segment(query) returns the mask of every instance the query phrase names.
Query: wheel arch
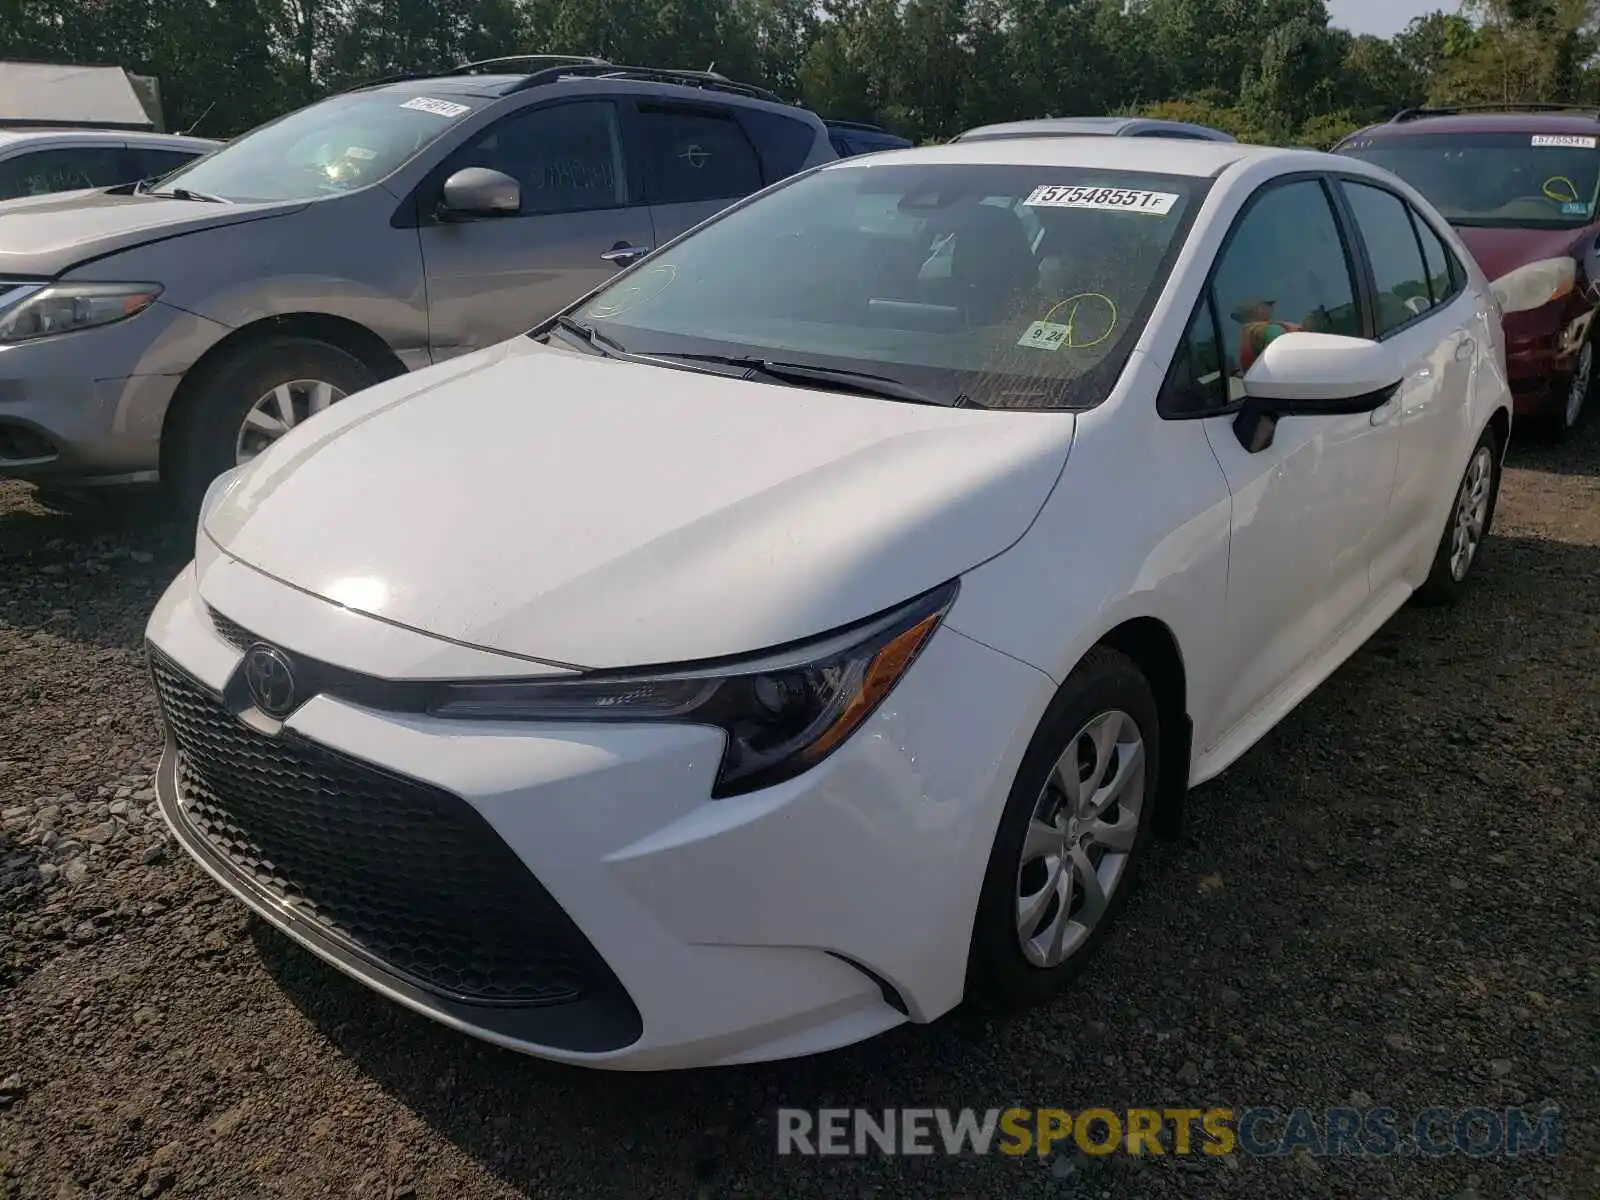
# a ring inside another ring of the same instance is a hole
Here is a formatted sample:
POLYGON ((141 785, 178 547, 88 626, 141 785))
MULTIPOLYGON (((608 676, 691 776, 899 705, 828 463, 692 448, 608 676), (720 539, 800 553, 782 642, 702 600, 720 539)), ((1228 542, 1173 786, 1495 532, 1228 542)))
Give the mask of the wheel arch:
POLYGON ((172 478, 171 459, 207 378, 224 362, 246 348, 275 337, 302 337, 324 342, 358 358, 380 382, 406 373, 407 368, 387 342, 370 328, 348 318, 320 312, 302 311, 265 317, 234 329, 215 343, 184 373, 163 420, 161 439, 161 477, 172 478))
POLYGON ((1193 726, 1188 707, 1188 680, 1181 646, 1168 624, 1152 616, 1129 618, 1102 635, 1095 644, 1118 651, 1134 662, 1154 692, 1161 726, 1161 775, 1158 786, 1154 831, 1162 838, 1171 839, 1180 833, 1192 756, 1193 726))
POLYGON ((1508 447, 1511 433, 1511 417, 1510 410, 1504 406, 1497 406, 1487 422, 1487 429, 1495 435, 1497 442, 1497 456, 1503 460, 1508 447))

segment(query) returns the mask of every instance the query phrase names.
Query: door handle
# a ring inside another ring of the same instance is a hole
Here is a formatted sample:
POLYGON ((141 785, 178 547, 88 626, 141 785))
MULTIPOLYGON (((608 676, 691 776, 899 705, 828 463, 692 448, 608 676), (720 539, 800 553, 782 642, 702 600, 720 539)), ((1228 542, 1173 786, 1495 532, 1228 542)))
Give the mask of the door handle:
POLYGON ((1476 341, 1467 336, 1458 343, 1454 356, 1457 361, 1466 361, 1472 357, 1476 350, 1476 341))
POLYGON ((630 245, 624 242, 619 242, 609 250, 599 255, 603 260, 618 266, 626 266, 650 253, 650 248, 630 245))

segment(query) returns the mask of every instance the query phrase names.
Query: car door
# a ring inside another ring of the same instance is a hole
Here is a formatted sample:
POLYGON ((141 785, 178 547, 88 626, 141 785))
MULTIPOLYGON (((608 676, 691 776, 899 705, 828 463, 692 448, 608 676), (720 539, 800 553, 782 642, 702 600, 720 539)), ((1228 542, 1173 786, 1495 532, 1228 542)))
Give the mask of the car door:
POLYGON ((672 100, 638 97, 633 128, 658 245, 666 242, 765 185, 757 149, 730 106, 708 102, 672 100))
POLYGON ((124 148, 119 142, 99 142, 92 144, 55 144, 50 147, 16 153, 0 162, 0 200, 68 191, 113 186, 124 181, 122 159, 124 148))
POLYGON ((1369 414, 1281 417, 1269 445, 1252 451, 1235 431, 1245 374, 1271 338, 1298 329, 1362 336, 1367 322, 1355 267, 1326 182, 1318 177, 1296 177, 1270 183, 1251 198, 1224 242, 1161 401, 1164 417, 1200 420, 1233 496, 1227 610, 1220 623, 1223 689, 1207 727, 1197 732, 1211 750, 1248 719, 1266 711, 1335 638, 1362 615, 1371 599, 1368 560, 1387 509, 1395 462, 1394 426, 1372 423, 1369 414))
POLYGON ((432 173, 419 194, 420 240, 426 276, 432 359, 438 361, 493 344, 520 333, 610 278, 620 266, 605 256, 625 247, 650 248, 655 240, 650 214, 627 171, 617 106, 612 100, 588 98, 555 102, 520 110, 478 132, 432 173), (445 178, 466 167, 490 167, 519 181, 522 205, 516 214, 472 219, 441 219, 437 208, 445 178))
POLYGON ((1472 331, 1477 306, 1464 288, 1464 275, 1452 272, 1447 248, 1421 215, 1399 194, 1372 181, 1345 176, 1337 183, 1360 237, 1374 298, 1375 335, 1395 348, 1405 366, 1405 376, 1394 397, 1371 417, 1394 424, 1397 453, 1389 507, 1373 556, 1372 583, 1375 593, 1403 586, 1419 562, 1430 556, 1442 531, 1441 499, 1453 493, 1461 464, 1460 436, 1466 427, 1478 347, 1472 331))

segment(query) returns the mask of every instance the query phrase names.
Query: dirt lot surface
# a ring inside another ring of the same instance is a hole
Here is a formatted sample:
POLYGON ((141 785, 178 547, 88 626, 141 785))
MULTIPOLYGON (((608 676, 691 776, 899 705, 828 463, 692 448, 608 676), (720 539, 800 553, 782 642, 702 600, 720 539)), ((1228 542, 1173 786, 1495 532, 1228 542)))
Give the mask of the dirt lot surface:
POLYGON ((1184 840, 1158 848, 1123 923, 1077 991, 1052 1006, 1003 1021, 965 1013, 802 1063, 670 1076, 611 1075, 560 1068, 488 1048, 381 1002, 265 928, 167 845, 149 802, 159 723, 141 662, 141 627, 159 592, 188 557, 188 536, 131 512, 93 518, 52 515, 14 484, 0 494, 0 1197, 561 1197, 1152 1197, 1187 1196, 1587 1200, 1600 1195, 1600 456, 1600 421, 1576 446, 1517 448, 1476 592, 1455 612, 1406 611, 1226 777, 1195 792, 1184 840), (797 1159, 774 1154, 778 1106, 1014 1105, 1389 1106, 1409 1115, 1431 1106, 1559 1106, 1563 1141, 1555 1157, 1352 1160, 1085 1157, 797 1159))

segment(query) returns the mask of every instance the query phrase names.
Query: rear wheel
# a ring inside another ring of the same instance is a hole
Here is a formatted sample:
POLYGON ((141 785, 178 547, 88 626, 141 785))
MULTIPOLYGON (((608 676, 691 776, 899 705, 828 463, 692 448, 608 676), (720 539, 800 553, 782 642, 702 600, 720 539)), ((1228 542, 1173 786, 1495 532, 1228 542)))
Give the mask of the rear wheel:
POLYGON ((1474 448, 1460 481, 1445 529, 1439 542, 1429 576, 1415 598, 1418 603, 1428 605, 1452 604, 1458 599, 1470 574, 1481 556, 1482 546, 1490 530, 1496 505, 1500 480, 1500 448, 1493 430, 1485 430, 1474 448))
POLYGON ((329 343, 305 337, 275 337, 248 345, 216 364, 198 384, 176 435, 170 466, 177 494, 188 512, 196 511, 207 487, 218 474, 255 457, 297 425, 349 395, 377 382, 374 374, 359 358, 329 343))
POLYGON ((978 1000, 1007 1006, 1035 1001, 1062 990, 1080 971, 1125 904, 1137 865, 1150 839, 1160 769, 1158 708, 1149 685, 1130 658, 1107 648, 1095 648, 1070 675, 1047 712, 1022 762, 993 846, 975 921, 969 961, 969 992, 978 1000))

